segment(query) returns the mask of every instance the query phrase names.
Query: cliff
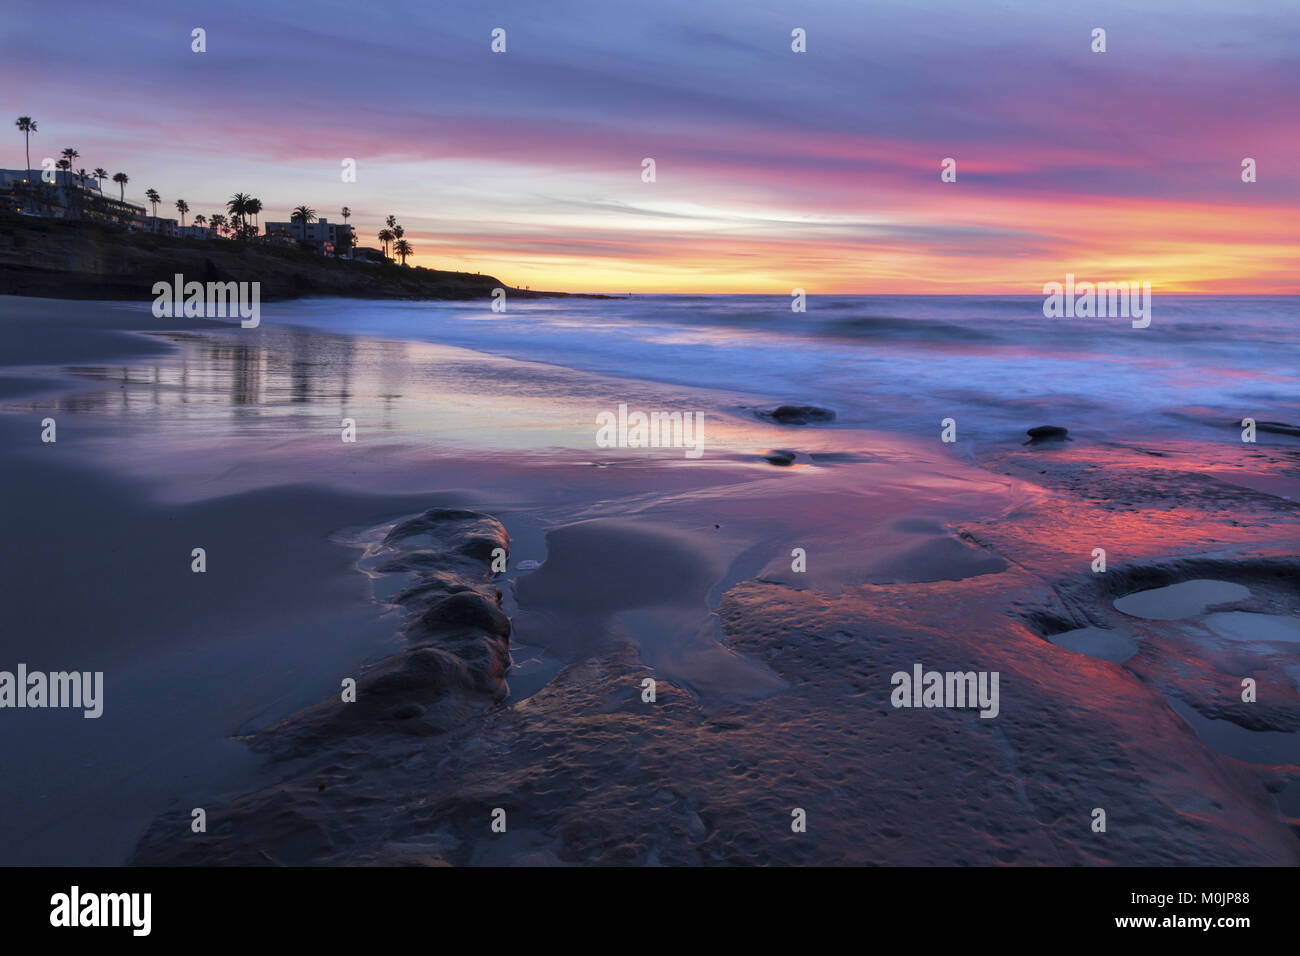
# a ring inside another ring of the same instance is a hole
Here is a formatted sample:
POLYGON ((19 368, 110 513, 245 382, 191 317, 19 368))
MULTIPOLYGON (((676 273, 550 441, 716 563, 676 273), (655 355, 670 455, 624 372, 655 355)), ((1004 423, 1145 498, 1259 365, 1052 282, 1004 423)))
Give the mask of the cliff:
POLYGON ((379 265, 322 257, 300 249, 224 240, 193 240, 127 232, 88 222, 73 222, 0 214, 0 294, 83 299, 153 300, 152 285, 181 273, 187 281, 260 281, 262 301, 312 296, 409 299, 473 299, 490 297, 494 288, 504 287, 512 299, 566 295, 512 289, 493 276, 383 264, 379 265))

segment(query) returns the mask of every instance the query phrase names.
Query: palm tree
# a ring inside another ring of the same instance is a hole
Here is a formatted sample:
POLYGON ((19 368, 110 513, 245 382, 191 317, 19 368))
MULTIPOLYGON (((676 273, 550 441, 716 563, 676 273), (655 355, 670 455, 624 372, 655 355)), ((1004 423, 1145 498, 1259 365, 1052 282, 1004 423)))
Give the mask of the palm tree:
POLYGON ((293 210, 291 216, 291 221, 301 223, 301 238, 304 243, 306 240, 306 225, 317 220, 317 215, 315 210, 305 205, 301 205, 293 210))
POLYGON ((68 185, 68 174, 72 167, 72 162, 81 156, 75 148, 65 148, 61 154, 67 162, 65 169, 65 185, 68 185))
POLYGON ((212 215, 209 221, 211 227, 219 237, 223 232, 227 225, 227 220, 225 215, 218 213, 212 215))
POLYGON ((66 181, 66 174, 71 170, 71 162, 65 158, 57 161, 56 166, 58 169, 65 172, 65 183, 66 181))
POLYGON ((350 207, 344 206, 341 210, 341 216, 345 227, 340 233, 340 246, 342 246, 342 251, 346 251, 350 259, 352 256, 352 251, 354 244, 354 235, 348 224, 348 220, 352 213, 350 207))
POLYGON ((254 197, 250 197, 247 202, 247 214, 254 216, 254 231, 258 229, 257 217, 263 209, 263 205, 260 199, 254 197))
POLYGON ((403 239, 398 239, 394 245, 394 253, 401 257, 402 265, 405 265, 407 256, 413 254, 413 248, 407 240, 403 239))
POLYGON ((236 193, 226 204, 228 212, 238 221, 240 230, 242 231, 245 219, 248 212, 248 204, 251 197, 242 193, 236 193))
POLYGON ((21 116, 16 121, 16 127, 25 134, 26 156, 27 168, 24 172, 31 172, 29 139, 30 134, 37 131, 37 123, 30 116, 21 116))
POLYGON ((124 202, 124 187, 129 181, 128 175, 123 172, 118 172, 113 175, 112 180, 120 186, 120 201, 124 202))
POLYGON ((387 258, 388 243, 395 238, 392 231, 386 228, 379 231, 376 238, 381 242, 383 249, 383 255, 387 258))
POLYGON ((206 216, 202 214, 195 215, 195 222, 196 226, 206 227, 208 221, 206 216))
POLYGON ((395 215, 390 215, 386 217, 385 224, 389 229, 393 229, 397 225, 397 221, 395 215))
POLYGON ((155 189, 151 188, 146 191, 146 197, 153 207, 153 217, 156 218, 157 214, 157 204, 162 201, 160 195, 155 189))
POLYGON ((103 180, 108 177, 107 171, 102 168, 97 168, 92 172, 97 181, 97 185, 102 195, 103 187, 103 180))
POLYGON ((185 226, 185 216, 189 211, 189 207, 186 201, 182 199, 178 199, 175 203, 175 207, 181 215, 182 225, 183 229, 185 226))
POLYGON ((393 235, 396 240, 402 240, 404 236, 404 227, 398 225, 393 228, 393 235))

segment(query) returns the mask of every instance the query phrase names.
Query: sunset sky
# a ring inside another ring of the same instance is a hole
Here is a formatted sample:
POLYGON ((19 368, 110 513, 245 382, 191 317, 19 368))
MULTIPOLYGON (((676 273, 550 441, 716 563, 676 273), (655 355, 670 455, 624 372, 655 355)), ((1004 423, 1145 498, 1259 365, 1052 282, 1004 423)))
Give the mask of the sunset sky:
POLYGON ((262 198, 265 222, 305 203, 333 221, 347 204, 367 246, 387 214, 397 214, 416 250, 415 265, 485 272, 533 288, 623 292, 1036 292, 1068 271, 1087 279, 1150 281, 1156 292, 1300 292, 1300 9, 1296 2, 1165 0, 1144 3, 968 2, 593 2, 199 3, 72 0, 58 5, 11 4, 0 27, 0 98, 7 112, 0 167, 23 167, 23 137, 12 124, 19 114, 36 118, 32 164, 71 145, 82 153, 77 165, 129 174, 128 197, 140 203, 147 188, 209 215, 237 190, 262 198), (1242 158, 1258 161, 1258 183, 1241 182, 1242 158), (939 181, 944 157, 957 159, 957 183, 939 181), (357 183, 341 182, 341 160, 357 159, 357 183), (190 52, 194 27, 207 30, 207 53, 190 52), (1107 53, 1089 50, 1094 27, 1107 30, 1107 53), (807 53, 791 52, 791 29, 807 31, 807 53), (507 53, 489 49, 495 27, 506 29, 507 53), (641 181, 644 157, 656 160, 657 181, 641 181))

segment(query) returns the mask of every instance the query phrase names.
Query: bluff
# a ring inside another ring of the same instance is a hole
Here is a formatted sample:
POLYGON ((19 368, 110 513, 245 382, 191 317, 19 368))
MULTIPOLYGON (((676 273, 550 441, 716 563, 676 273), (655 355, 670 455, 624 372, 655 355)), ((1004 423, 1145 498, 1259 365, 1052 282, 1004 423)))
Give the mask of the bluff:
POLYGON ((488 299, 495 288, 505 288, 510 298, 560 297, 566 294, 512 289, 493 276, 327 258, 302 249, 221 239, 199 240, 126 232, 105 225, 4 214, 0 216, 0 294, 81 299, 152 300, 154 282, 171 282, 178 272, 188 281, 260 282, 262 301, 314 296, 390 299, 488 299))

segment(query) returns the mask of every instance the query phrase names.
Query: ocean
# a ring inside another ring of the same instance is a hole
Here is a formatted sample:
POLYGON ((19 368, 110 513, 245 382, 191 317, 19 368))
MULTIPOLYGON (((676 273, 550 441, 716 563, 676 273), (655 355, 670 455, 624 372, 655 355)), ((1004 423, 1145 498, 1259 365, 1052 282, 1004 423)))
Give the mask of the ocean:
POLYGON ((504 313, 492 313, 488 303, 306 301, 273 305, 269 321, 337 333, 434 342, 603 374, 833 408, 841 425, 919 432, 938 430, 941 419, 955 417, 962 437, 992 440, 1037 424, 1057 424, 1095 434, 1133 437, 1178 431, 1183 437, 1206 437, 1245 417, 1293 422, 1300 420, 1300 296, 1156 296, 1149 328, 1133 328, 1127 318, 1044 318, 1040 296, 812 296, 804 313, 793 313, 787 296, 655 296, 609 299, 512 300, 504 313))

